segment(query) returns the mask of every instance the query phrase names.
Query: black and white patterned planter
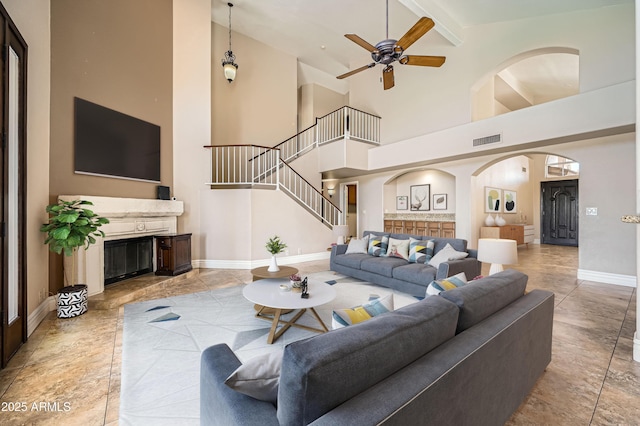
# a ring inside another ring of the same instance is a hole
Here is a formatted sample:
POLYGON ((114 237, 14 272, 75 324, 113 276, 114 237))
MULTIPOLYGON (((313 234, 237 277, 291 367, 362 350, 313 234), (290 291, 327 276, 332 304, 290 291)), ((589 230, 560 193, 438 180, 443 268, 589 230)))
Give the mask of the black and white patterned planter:
POLYGON ((70 318, 84 314, 87 310, 87 285, 81 284, 76 284, 78 285, 63 287, 58 293, 58 301, 57 314, 58 318, 70 318))

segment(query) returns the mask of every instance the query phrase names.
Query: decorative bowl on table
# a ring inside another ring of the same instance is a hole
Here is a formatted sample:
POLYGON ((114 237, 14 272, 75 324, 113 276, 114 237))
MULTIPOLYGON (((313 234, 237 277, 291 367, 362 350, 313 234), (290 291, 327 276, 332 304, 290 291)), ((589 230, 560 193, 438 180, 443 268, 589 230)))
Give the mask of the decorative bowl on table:
POLYGON ((297 292, 301 292, 301 286, 302 280, 299 274, 294 274, 289 277, 292 291, 297 292))

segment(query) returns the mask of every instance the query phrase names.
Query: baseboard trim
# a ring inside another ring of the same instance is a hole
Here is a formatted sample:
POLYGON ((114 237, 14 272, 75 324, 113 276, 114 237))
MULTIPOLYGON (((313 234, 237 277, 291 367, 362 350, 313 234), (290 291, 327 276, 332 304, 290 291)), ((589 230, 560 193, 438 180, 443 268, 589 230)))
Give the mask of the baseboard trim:
POLYGON ((586 270, 582 269, 578 269, 577 276, 578 279, 592 281, 609 284, 619 285, 629 287, 637 287, 637 280, 636 276, 625 275, 617 274, 586 270))
POLYGON ((56 310, 57 304, 55 296, 51 296, 46 299, 28 316, 27 321, 27 336, 30 336, 35 330, 38 326, 46 317, 50 312, 56 310))
MULTIPOLYGON (((263 266, 268 266, 270 262, 270 259, 251 260, 196 260, 192 261, 193 267, 203 269, 251 269, 263 266)), ((324 252, 314 253, 299 255, 282 257, 278 256, 276 261, 280 265, 286 265, 312 261, 329 259, 330 255, 329 251, 324 252)))

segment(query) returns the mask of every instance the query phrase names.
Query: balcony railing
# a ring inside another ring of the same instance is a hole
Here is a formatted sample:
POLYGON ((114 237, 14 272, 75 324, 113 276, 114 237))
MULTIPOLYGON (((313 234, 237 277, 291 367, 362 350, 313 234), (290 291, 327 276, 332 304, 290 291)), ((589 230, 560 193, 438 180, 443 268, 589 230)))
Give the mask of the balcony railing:
POLYGON ((273 172, 279 166, 279 150, 261 146, 251 145, 215 145, 204 147, 212 150, 210 160, 211 181, 206 184, 215 187, 233 187, 260 185, 278 187, 278 174, 273 172))
POLYGON ((322 144, 345 138, 376 144, 380 144, 380 117, 345 106, 322 117, 317 119, 316 127, 317 129, 317 143, 322 144))

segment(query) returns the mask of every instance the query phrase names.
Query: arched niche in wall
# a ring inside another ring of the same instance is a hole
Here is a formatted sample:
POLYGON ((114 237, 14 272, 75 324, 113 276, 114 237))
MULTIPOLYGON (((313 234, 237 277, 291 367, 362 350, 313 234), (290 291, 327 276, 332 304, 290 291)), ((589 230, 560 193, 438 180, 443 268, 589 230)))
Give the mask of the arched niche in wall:
POLYGON ((529 51, 516 55, 491 70, 475 84, 471 87, 472 111, 471 121, 475 121, 574 95, 579 93, 579 50, 565 47, 549 47, 529 51))
POLYGON ((438 214, 455 214, 456 178, 452 174, 435 169, 422 169, 420 170, 404 171, 393 176, 383 185, 384 194, 383 198, 384 202, 383 210, 385 214, 421 213, 438 214), (426 199, 422 200, 428 188, 428 210, 423 209, 426 199), (412 210, 412 204, 416 205, 419 202, 423 203, 420 210, 412 210), (412 199, 412 186, 414 198, 419 192, 420 198, 412 199))

